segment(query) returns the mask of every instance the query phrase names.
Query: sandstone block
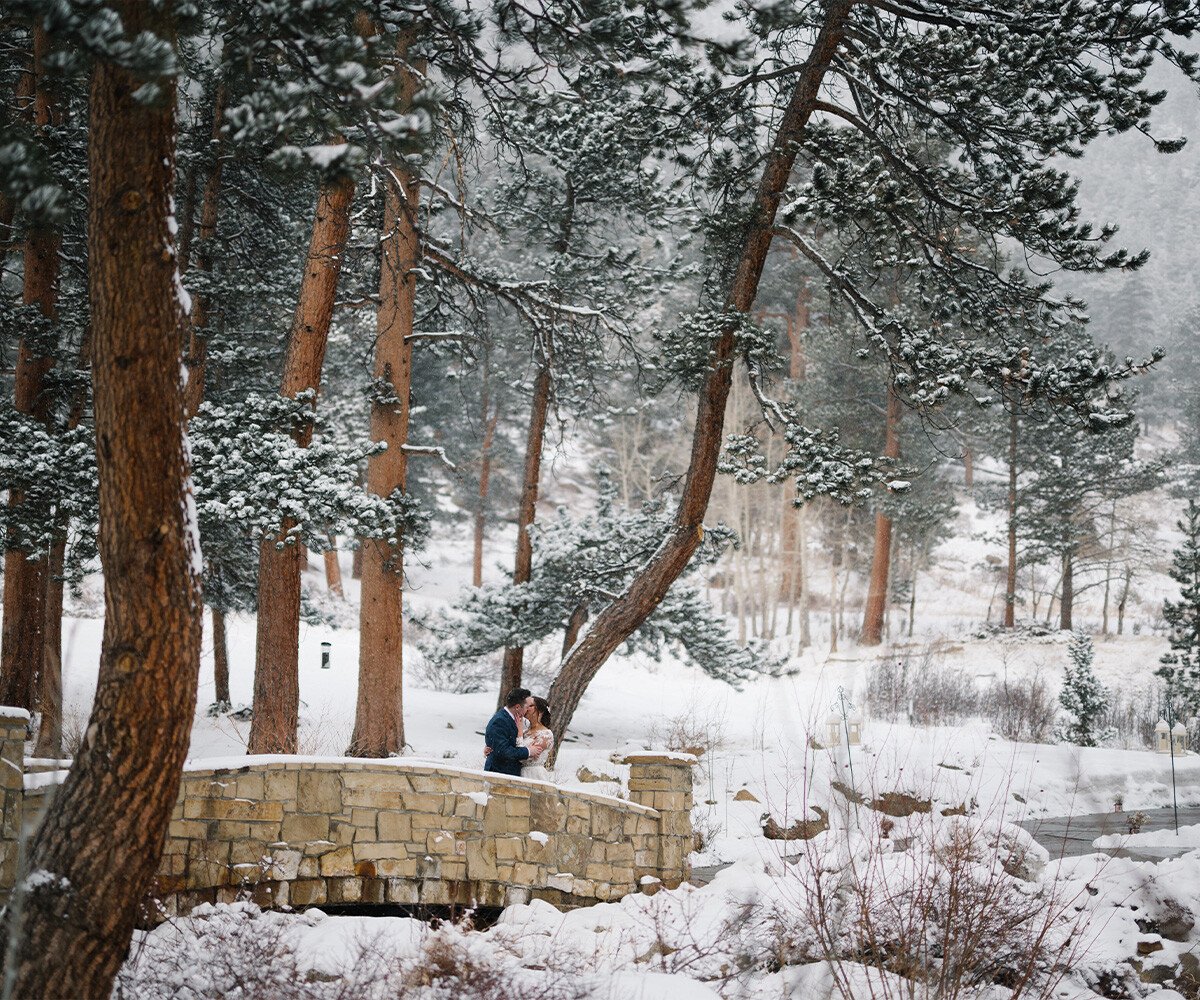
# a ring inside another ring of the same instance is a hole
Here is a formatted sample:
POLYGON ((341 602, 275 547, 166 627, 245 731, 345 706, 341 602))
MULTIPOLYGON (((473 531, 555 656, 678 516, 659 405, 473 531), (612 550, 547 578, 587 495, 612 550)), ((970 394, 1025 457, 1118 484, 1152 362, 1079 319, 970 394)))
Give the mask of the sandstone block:
POLYGON ((237 797, 259 800, 264 799, 264 776, 260 773, 246 773, 238 776, 235 783, 237 797))
POLYGON ((289 892, 290 901, 293 906, 310 906, 326 902, 328 895, 326 891, 324 879, 300 879, 293 882, 289 892))
POLYGON ((278 802, 263 802, 234 798, 226 799, 212 799, 186 800, 184 810, 185 818, 228 820, 245 821, 249 820, 262 821, 272 820, 277 821, 283 818, 282 804, 278 802))
POLYGON ((207 824, 201 821, 193 820, 174 820, 168 826, 168 836, 172 838, 187 839, 200 839, 206 837, 207 824))
POLYGON ((419 900, 419 884, 407 878, 389 878, 386 883, 386 899, 390 902, 402 904, 416 904, 419 900))
POLYGON ((466 843, 466 877, 475 880, 494 880, 498 877, 497 866, 497 859, 499 851, 499 842, 494 840, 473 840, 466 843))
POLYGON ((412 826, 411 817, 404 813, 389 811, 378 811, 376 825, 377 836, 380 841, 409 841, 412 836, 412 826))
POLYGON ((294 813, 285 816, 282 821, 281 828, 281 836, 283 840, 293 843, 328 840, 330 833, 329 817, 327 815, 294 813))
POLYGON ((320 856, 320 871, 323 876, 351 876, 354 871, 354 861, 353 848, 349 846, 342 846, 320 856))
POLYGON ((353 903, 362 901, 362 881, 356 877, 334 877, 327 880, 328 903, 353 903))
POLYGON ((263 774, 264 787, 263 792, 265 798, 288 802, 296 802, 298 791, 298 771, 272 770, 263 774))
POLYGON ((381 859, 400 860, 408 858, 409 853, 405 844, 393 842, 371 842, 367 843, 354 843, 352 850, 355 861, 366 860, 377 860, 381 859))
POLYGON ((404 809, 410 812, 428 815, 440 816, 448 800, 452 801, 451 796, 434 793, 423 793, 414 791, 404 794, 402 801, 404 809))
POLYGON ((342 806, 341 776, 335 772, 304 770, 297 773, 297 788, 296 801, 298 810, 308 812, 330 814, 339 812, 342 806))

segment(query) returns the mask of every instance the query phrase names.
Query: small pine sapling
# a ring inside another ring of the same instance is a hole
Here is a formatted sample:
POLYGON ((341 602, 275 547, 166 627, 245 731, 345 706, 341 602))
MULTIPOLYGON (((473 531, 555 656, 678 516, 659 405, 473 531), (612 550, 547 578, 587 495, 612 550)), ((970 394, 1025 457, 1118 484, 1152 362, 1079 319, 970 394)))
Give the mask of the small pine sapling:
POLYGON ((1059 699, 1067 717, 1057 729, 1060 740, 1082 746, 1093 747, 1114 737, 1116 732, 1110 728, 1100 729, 1099 723, 1109 704, 1108 691, 1095 675, 1092 667, 1094 652, 1091 636, 1079 630, 1071 634, 1068 650, 1069 658, 1059 699))

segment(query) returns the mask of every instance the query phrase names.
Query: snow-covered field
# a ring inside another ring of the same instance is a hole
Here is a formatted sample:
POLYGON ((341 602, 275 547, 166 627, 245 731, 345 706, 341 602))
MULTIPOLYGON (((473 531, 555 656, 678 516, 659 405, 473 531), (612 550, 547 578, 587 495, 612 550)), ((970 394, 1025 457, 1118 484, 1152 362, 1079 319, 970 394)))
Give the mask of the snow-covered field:
MULTIPOLYGON (((1160 983, 1200 941, 1180 914, 1200 921, 1200 850, 1156 865, 1106 857, 1053 859, 1013 823, 1030 818, 1161 807, 1171 803, 1169 759, 1141 750, 1016 743, 1003 739, 983 720, 932 728, 863 717, 862 744, 849 750, 828 740, 828 719, 841 691, 854 706, 863 705, 869 671, 890 668, 897 653, 849 650, 832 657, 820 648, 793 662, 794 672, 733 689, 678 661, 619 656, 606 665, 583 701, 557 765, 561 784, 621 794, 622 768, 609 759, 630 746, 699 745, 704 751, 696 775, 695 824, 704 841, 693 866, 725 866, 710 883, 561 914, 542 903, 513 907, 488 931, 429 926, 406 918, 260 914, 248 905, 210 909, 146 936, 124 974, 121 996, 397 996, 485 998, 523 994, 566 998, 818 998, 828 996, 1008 996, 1025 962, 1042 970, 1019 996, 1149 996, 1131 962, 1160 983), (896 950, 912 949, 914 968, 955 968, 976 993, 906 981, 896 950), (805 841, 768 840, 761 825, 768 814, 780 827, 828 816, 828 829, 805 841), (910 816, 886 816, 847 797, 909 802, 910 816), (582 766, 612 783, 580 782, 582 766), (986 947, 974 935, 978 928, 999 939, 986 947), (950 892, 961 881, 973 892, 950 892)), ((301 634, 302 753, 338 756, 350 738, 355 698, 357 632, 307 626, 301 634), (321 642, 331 643, 331 667, 321 669, 321 642)), ((405 726, 412 755, 470 767, 481 763, 482 732, 496 693, 455 694, 431 689, 413 669, 405 682, 405 726)), ((936 662, 985 683, 1041 676, 1057 686, 1066 646, 1057 636, 1011 642, 951 636, 925 635, 913 648, 937 639, 936 662)), ((74 616, 65 625, 67 731, 82 728, 93 691, 102 621, 74 616)), ((1097 672, 1105 682, 1127 685, 1148 681, 1165 644, 1151 635, 1097 641, 1097 672)), ((207 635, 192 759, 243 754, 250 723, 202 713, 212 696, 211 645, 207 635)), ((464 575, 455 544, 445 541, 412 576, 412 605, 426 609, 446 602, 464 575)), ((234 704, 250 702, 255 621, 235 616, 228 623, 234 704)), ((1180 805, 1200 805, 1200 756, 1175 761, 1180 805)), ((347 623, 357 596, 346 559, 347 623)), ((308 581, 319 592, 323 583, 314 566, 308 581)))

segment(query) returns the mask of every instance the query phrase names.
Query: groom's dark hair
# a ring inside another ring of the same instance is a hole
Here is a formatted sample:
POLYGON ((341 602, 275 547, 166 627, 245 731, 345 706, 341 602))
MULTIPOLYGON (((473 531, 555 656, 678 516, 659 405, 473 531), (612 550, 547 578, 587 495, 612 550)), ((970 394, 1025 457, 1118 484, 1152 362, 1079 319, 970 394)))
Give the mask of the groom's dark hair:
POLYGON ((531 693, 529 690, 522 687, 518 687, 511 690, 507 695, 504 703, 506 707, 510 707, 524 703, 526 699, 530 697, 531 693))

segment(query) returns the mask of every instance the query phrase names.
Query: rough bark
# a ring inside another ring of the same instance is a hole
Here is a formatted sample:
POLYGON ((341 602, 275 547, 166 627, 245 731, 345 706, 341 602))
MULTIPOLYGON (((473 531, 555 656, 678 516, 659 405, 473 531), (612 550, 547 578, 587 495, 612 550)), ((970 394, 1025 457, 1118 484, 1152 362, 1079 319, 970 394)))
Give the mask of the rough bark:
POLYGON ((66 544, 65 529, 61 532, 56 531, 56 537, 46 562, 44 610, 43 645, 39 683, 39 699, 40 717, 34 752, 34 756, 57 758, 62 752, 62 616, 64 593, 63 576, 66 544))
MULTIPOLYGON (((196 258, 197 269, 206 272, 211 271, 217 229, 223 158, 223 138, 221 129, 225 99, 224 85, 218 84, 214 100, 212 120, 212 146, 214 153, 213 165, 204 185, 202 194, 196 258)), ((187 377, 184 393, 186 413, 189 419, 195 415, 204 398, 207 356, 207 328, 210 317, 209 303, 206 295, 197 294, 192 297, 192 307, 188 329, 188 346, 185 358, 187 377)))
POLYGON ((1073 554, 1069 548, 1062 556, 1062 572, 1060 596, 1060 629, 1070 631, 1073 627, 1073 619, 1074 579, 1073 572, 1074 568, 1073 554))
POLYGON ((1017 572, 1017 448, 1019 423, 1017 410, 1014 404, 1009 416, 1008 466, 1007 517, 1007 560, 1005 602, 1003 624, 1005 628, 1015 628, 1015 616, 1017 572))
POLYGON ((338 558, 338 550, 334 547, 335 539, 330 537, 330 547, 323 554, 327 588, 335 596, 340 599, 344 597, 341 569, 338 558))
POLYGON ((209 610, 212 628, 214 671, 215 702, 220 705, 231 705, 229 684, 229 666, 225 618, 224 612, 214 607, 209 610))
MULTIPOLYGON (((517 521, 517 534, 513 578, 514 585, 526 584, 531 577, 532 549, 530 530, 535 520, 540 487, 540 474, 552 381, 550 359, 543 359, 534 382, 517 521)), ((508 647, 504 653, 498 698, 498 707, 502 705, 505 694, 522 683, 524 647, 508 647)))
MULTIPOLYGON (((731 384, 736 338, 732 323, 711 344, 709 371, 699 393, 688 471, 672 527, 652 559, 624 591, 601 612, 561 669, 550 691, 556 740, 560 742, 586 689, 605 660, 649 616, 690 561, 702 538, 703 518, 710 498, 723 436, 724 412, 731 384)), ((724 309, 736 313, 748 313, 752 308, 771 242, 779 202, 795 162, 798 145, 816 105, 820 89, 843 35, 854 0, 833 0, 826 6, 825 19, 798 77, 768 154, 736 267, 725 296, 724 309)))
MULTIPOLYGON (((296 753, 299 708, 299 625, 302 572, 307 563, 307 548, 293 535, 294 523, 285 520, 278 535, 265 537, 260 544, 253 717, 248 748, 250 754, 296 753)), ((282 396, 293 399, 319 388, 333 312, 336 289, 349 231, 354 182, 346 176, 323 181, 319 192, 309 248, 289 338, 280 391, 282 396)), ((306 424, 294 433, 300 447, 307 447, 311 440, 312 424, 306 424)))
MULTIPOLYGON (((868 587, 861 641, 862 645, 879 645, 882 641, 884 618, 888 600, 892 544, 892 520, 884 514, 882 510, 877 510, 875 518, 875 526, 873 555, 868 587)), ((889 382, 886 407, 884 456, 891 459, 899 458, 898 425, 901 413, 901 401, 889 382)))
MULTIPOLYGON (((367 490, 384 498, 405 489, 407 469, 405 446, 408 436, 412 371, 412 343, 417 269, 421 251, 416 219, 419 202, 418 179, 400 164, 392 164, 385 190, 380 289, 374 371, 377 392, 372 401, 370 423, 371 441, 385 443, 387 449, 368 458, 367 490)), ((349 753, 379 758, 400 752, 404 745, 402 690, 403 670, 403 540, 393 546, 385 539, 362 539, 359 682, 355 724, 349 753)), ((399 99, 404 106, 411 104, 419 83, 416 74, 400 70, 399 99)), ((399 42, 399 63, 404 64, 410 39, 403 35, 399 42)))
MULTIPOLYGON (((0 700, 2 704, 34 709, 43 648, 46 605, 47 555, 30 556, 16 549, 7 549, 4 560, 3 624, 0 633, 0 700)), ((23 303, 37 307, 43 316, 52 321, 55 317, 60 261, 61 232, 52 228, 39 225, 32 227, 25 241, 24 258, 23 303)), ((44 380, 54 364, 52 345, 24 336, 18 347, 14 391, 14 409, 47 424, 50 419, 52 402, 44 380)), ((47 53, 47 36, 39 21, 33 32, 33 57, 32 112, 35 129, 45 130, 59 117, 46 89, 43 63, 47 53)), ((10 511, 19 508, 24 499, 20 490, 10 490, 8 500, 10 511)))
MULTIPOLYGON (((169 221, 174 157, 174 101, 150 105, 134 97, 145 81, 102 61, 93 70, 90 119, 89 293, 94 343, 93 384, 99 482, 99 548, 104 569, 106 614, 96 697, 85 738, 29 849, 27 869, 49 873, 36 887, 22 890, 8 909, 7 986, 12 997, 107 997, 131 938, 139 905, 159 864, 170 813, 176 799, 195 706, 200 644, 200 598, 195 526, 186 497, 187 470, 179 373, 183 315, 174 287, 175 265, 169 221)), ((170 37, 170 17, 161 6, 125 0, 115 6, 127 30, 170 37)))
MULTIPOLYGON (((787 603, 789 611, 789 627, 793 607, 798 593, 798 579, 802 574, 800 563, 805 554, 798 548, 800 510, 794 506, 794 493, 789 493, 785 498, 781 521, 781 551, 783 566, 779 584, 779 599, 787 603)), ((809 323, 809 303, 811 296, 807 287, 803 286, 797 296, 795 311, 786 315, 786 326, 789 345, 789 377, 794 383, 806 379, 806 358, 803 339, 809 323)))

